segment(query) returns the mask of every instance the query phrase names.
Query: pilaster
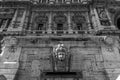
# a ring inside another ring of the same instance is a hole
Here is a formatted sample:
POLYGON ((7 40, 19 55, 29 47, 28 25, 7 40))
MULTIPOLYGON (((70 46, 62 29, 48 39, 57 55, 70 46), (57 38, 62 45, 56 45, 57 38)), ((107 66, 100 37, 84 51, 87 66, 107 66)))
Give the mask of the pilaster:
POLYGON ((48 30, 47 28, 48 33, 51 33, 52 29, 51 30, 52 24, 52 12, 50 12, 49 15, 48 26, 48 30))
POLYGON ((73 30, 71 28, 72 24, 71 26, 71 15, 69 11, 68 13, 68 17, 67 15, 68 19, 68 29, 69 33, 72 33, 73 30))
POLYGON ((25 10, 23 14, 23 18, 22 16, 20 26, 23 30, 24 26, 25 28, 24 24, 26 16, 27 10, 25 10))

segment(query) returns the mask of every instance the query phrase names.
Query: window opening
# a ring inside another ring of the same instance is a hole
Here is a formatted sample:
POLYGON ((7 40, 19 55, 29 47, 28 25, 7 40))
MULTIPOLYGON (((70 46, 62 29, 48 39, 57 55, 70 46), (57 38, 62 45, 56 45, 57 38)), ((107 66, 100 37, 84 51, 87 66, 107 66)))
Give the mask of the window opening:
POLYGON ((38 24, 37 30, 43 30, 43 26, 45 25, 41 24, 38 24))
POLYGON ((64 32, 62 31, 63 29, 63 24, 57 24, 57 31, 58 29, 57 33, 59 34, 64 32))
POLYGON ((77 29, 79 30, 83 30, 82 24, 80 23, 78 24, 77 25, 77 29))
POLYGON ((63 24, 57 24, 57 30, 63 30, 63 24))

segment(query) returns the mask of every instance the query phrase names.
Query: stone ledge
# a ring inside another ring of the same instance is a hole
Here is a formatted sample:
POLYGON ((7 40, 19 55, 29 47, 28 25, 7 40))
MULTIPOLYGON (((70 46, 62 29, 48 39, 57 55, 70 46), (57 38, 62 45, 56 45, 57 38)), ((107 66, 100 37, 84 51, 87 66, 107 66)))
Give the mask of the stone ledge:
POLYGON ((19 65, 18 63, 14 64, 8 64, 0 63, 0 69, 16 69, 20 66, 19 65))

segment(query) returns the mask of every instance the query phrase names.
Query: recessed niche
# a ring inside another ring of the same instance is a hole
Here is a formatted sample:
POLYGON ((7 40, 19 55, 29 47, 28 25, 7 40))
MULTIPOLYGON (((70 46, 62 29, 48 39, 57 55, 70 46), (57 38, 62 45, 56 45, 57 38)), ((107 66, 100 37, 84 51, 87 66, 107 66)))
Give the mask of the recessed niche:
POLYGON ((117 17, 116 24, 118 29, 120 30, 120 16, 118 19, 117 17))

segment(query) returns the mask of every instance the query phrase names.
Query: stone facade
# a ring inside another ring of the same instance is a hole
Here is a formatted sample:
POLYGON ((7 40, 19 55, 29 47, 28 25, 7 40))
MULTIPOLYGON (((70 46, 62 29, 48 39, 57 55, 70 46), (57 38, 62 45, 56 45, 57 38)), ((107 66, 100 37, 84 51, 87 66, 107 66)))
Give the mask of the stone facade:
POLYGON ((119 38, 120 30, 119 32, 120 26, 120 1, 118 0, 60 0, 0 0, 0 39, 1 43, 0 48, 1 48, 0 59, 0 80, 58 80, 116 80, 120 75, 120 42, 119 38), (60 44, 64 44, 67 51, 62 52, 63 48, 59 50, 62 51, 59 53, 64 55, 59 55, 52 56, 54 53, 54 47, 60 44), (65 54, 65 60, 58 60, 57 56, 63 57, 65 54))

